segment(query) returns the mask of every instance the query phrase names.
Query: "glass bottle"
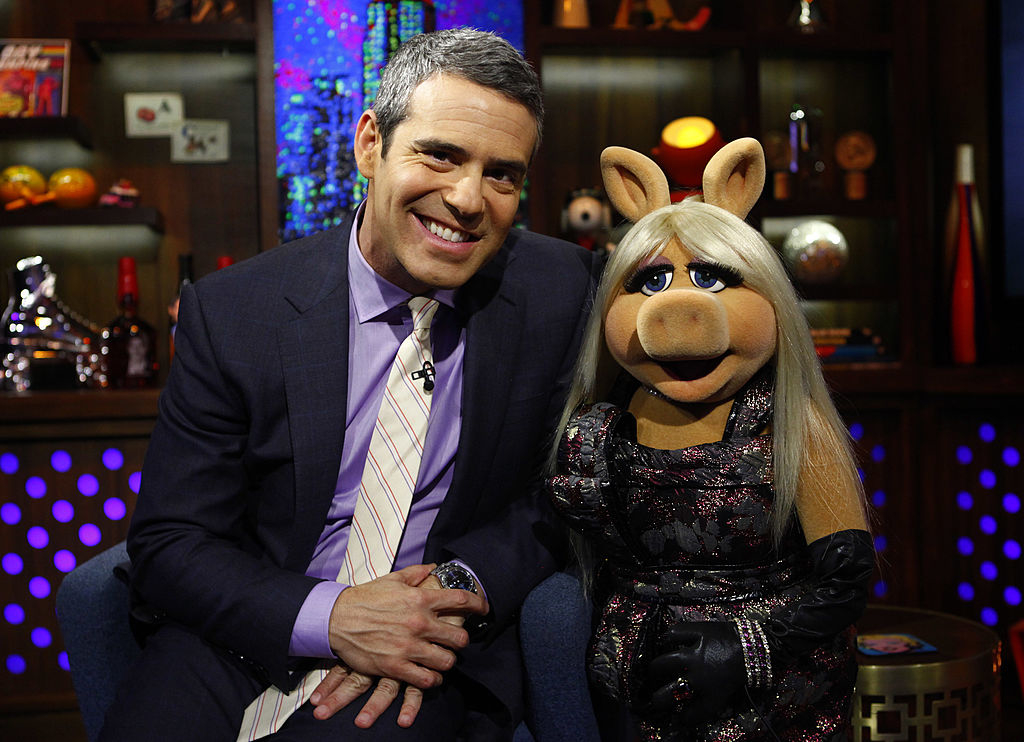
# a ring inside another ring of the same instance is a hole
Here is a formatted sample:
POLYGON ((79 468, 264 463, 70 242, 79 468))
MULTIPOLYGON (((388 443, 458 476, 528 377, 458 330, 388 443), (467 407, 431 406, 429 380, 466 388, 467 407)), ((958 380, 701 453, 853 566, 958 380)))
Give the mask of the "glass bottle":
POLYGON ((179 255, 178 262, 179 266, 177 290, 172 301, 168 306, 169 326, 168 336, 169 340, 169 358, 173 361, 174 353, 174 337, 178 314, 178 309, 181 292, 184 286, 194 283, 193 260, 191 253, 179 255))
POLYGON ((138 284, 135 260, 129 256, 119 260, 118 283, 118 304, 120 312, 101 332, 101 348, 102 370, 100 385, 105 388, 139 388, 155 386, 157 380, 156 333, 152 326, 137 316, 138 296, 138 284))

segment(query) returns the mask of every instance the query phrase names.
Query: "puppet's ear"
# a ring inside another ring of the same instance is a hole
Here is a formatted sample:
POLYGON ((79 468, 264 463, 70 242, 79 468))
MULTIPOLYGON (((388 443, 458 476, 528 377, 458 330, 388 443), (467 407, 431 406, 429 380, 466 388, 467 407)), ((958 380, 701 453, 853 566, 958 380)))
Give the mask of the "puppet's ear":
POLYGON ((605 190, 612 205, 629 221, 635 222, 647 214, 671 203, 667 178, 658 165, 649 158, 635 151, 621 147, 613 146, 605 149, 600 157, 601 169, 605 190))
POLYGON ((726 144, 711 159, 705 169, 703 177, 703 197, 705 202, 724 208, 742 219, 747 215, 761 194, 764 185, 766 169, 763 150, 759 142, 752 138, 741 138, 726 144))

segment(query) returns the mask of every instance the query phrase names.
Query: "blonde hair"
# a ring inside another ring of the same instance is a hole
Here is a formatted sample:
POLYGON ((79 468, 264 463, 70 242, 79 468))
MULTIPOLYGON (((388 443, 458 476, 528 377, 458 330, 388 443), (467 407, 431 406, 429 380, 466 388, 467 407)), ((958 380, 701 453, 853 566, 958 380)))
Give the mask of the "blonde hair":
MULTIPOLYGON (((593 310, 585 330, 581 348, 559 430, 563 430, 577 406, 605 401, 619 368, 604 343, 604 318, 624 282, 642 262, 658 255, 674 237, 696 258, 732 268, 743 277, 743 284, 769 301, 776 315, 777 339, 774 357, 773 464, 776 495, 771 525, 776 543, 780 540, 794 511, 801 472, 810 466, 806 455, 808 451, 827 452, 835 457, 829 466, 815 466, 815 474, 831 477, 837 486, 855 487, 863 503, 863 492, 849 435, 829 395, 798 298, 776 252, 760 233, 729 211, 692 199, 658 209, 640 220, 613 250, 598 289, 593 310)), ((552 451, 552 469, 558 450, 552 451)))

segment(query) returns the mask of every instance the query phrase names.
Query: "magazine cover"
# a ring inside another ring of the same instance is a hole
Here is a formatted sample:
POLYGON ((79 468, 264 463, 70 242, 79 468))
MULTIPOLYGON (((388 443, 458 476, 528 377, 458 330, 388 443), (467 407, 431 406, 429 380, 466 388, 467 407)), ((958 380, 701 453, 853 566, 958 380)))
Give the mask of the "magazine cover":
POLYGON ((62 39, 52 40, 28 39, 0 39, 0 117, 28 117, 63 116, 67 114, 68 72, 71 41, 62 39))

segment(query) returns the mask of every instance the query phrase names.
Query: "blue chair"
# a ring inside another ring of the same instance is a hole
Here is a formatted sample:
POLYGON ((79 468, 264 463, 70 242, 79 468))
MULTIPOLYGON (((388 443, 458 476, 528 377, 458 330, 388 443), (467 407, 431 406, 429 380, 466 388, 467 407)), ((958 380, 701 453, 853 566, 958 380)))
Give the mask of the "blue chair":
MULTIPOLYGON (((590 629, 590 607, 575 576, 557 572, 530 592, 521 610, 520 627, 527 681, 528 718, 515 732, 514 742, 596 742, 599 737, 584 670, 584 657, 590 629)), ((115 567, 128 559, 123 541, 80 565, 64 579, 56 595, 56 613, 70 662, 71 676, 89 741, 97 740, 106 711, 115 699, 118 683, 140 651, 129 625, 130 595, 127 584, 115 574, 115 567)))

